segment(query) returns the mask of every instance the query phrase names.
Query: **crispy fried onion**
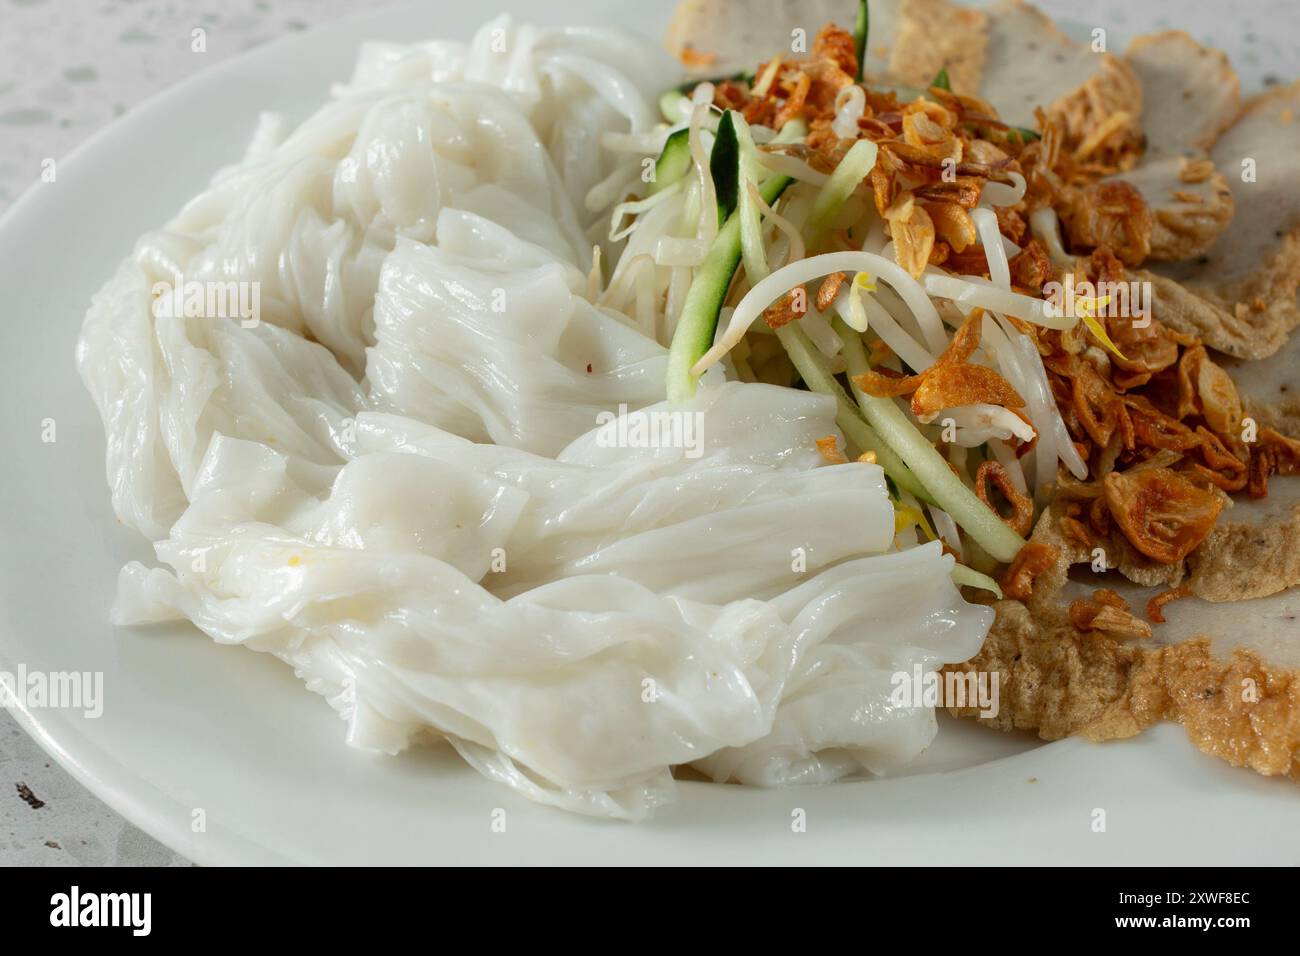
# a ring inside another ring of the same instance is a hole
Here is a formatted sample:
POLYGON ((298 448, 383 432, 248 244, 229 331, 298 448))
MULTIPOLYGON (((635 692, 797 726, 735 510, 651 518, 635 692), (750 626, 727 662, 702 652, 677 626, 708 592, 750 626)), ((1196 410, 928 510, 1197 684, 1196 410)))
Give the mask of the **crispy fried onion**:
POLYGON ((1148 638, 1152 636, 1151 624, 1136 617, 1130 612, 1128 604, 1112 590, 1103 589, 1094 593, 1093 600, 1075 600, 1069 605, 1068 616, 1072 625, 1082 631, 1097 630, 1121 637, 1148 638))
POLYGON ((1108 357, 1114 366, 1112 377, 1116 385, 1126 390, 1137 388, 1149 382, 1152 377, 1178 361, 1178 344, 1165 327, 1154 322, 1143 326, 1128 315, 1106 315, 1105 330, 1119 353, 1111 352, 1108 357))
MULTIPOLYGON (((1021 135, 1012 136, 987 102, 935 88, 922 97, 900 104, 897 92, 854 84, 858 65, 852 35, 830 24, 819 32, 806 59, 774 58, 758 66, 753 84, 727 79, 715 85, 714 104, 720 108, 738 110, 750 124, 761 124, 778 129, 797 117, 808 122, 808 133, 802 144, 764 145, 764 152, 788 152, 816 172, 830 173, 858 138, 868 138, 881 147, 869 178, 877 212, 888 221, 896 261, 918 279, 927 265, 945 263, 974 246, 975 230, 966 212, 979 204, 985 185, 991 181, 1014 185, 1025 172, 1018 159, 1027 147, 1021 135), (841 117, 842 94, 849 88, 862 109, 849 124, 841 117)), ((1018 210, 997 208, 999 228, 1018 245, 1027 225, 1018 210)), ((970 273, 975 261, 955 263, 957 272, 970 273)))
POLYGON ((779 131, 787 122, 804 116, 804 106, 812 89, 812 77, 802 69, 783 74, 777 85, 785 95, 785 102, 777 112, 773 126, 779 131))
POLYGON ((1221 438, 1202 425, 1196 425, 1195 434, 1201 439, 1200 450, 1208 468, 1220 471, 1242 472, 1246 470, 1246 465, 1242 460, 1226 447, 1221 438))
POLYGON ((789 291, 764 311, 763 317, 768 326, 775 330, 791 323, 803 317, 805 310, 801 310, 795 307, 802 302, 806 305, 806 293, 802 286, 798 286, 789 291))
POLYGON ((1069 188, 1063 191, 1058 211, 1072 247, 1091 248, 1107 247, 1124 263, 1130 266, 1140 265, 1149 255, 1154 219, 1149 206, 1131 183, 1123 180, 1105 180, 1092 183, 1081 189, 1069 188))
POLYGON ((847 30, 828 24, 817 34, 807 59, 786 61, 778 56, 760 66, 755 83, 751 87, 728 79, 715 86, 715 104, 721 108, 739 110, 749 123, 768 125, 778 129, 793 119, 804 118, 815 126, 821 121, 827 125, 834 114, 834 104, 839 90, 853 83, 857 68, 854 38, 847 30))
POLYGON ((1018 491, 1005 467, 1001 463, 994 461, 984 461, 979 466, 976 476, 976 493, 980 500, 1018 534, 1023 536, 1029 533, 1033 521, 1034 507, 1032 499, 1018 491), (988 485, 991 482, 998 488, 1013 510, 1011 516, 1002 516, 988 496, 988 485))
POLYGON ((1089 438, 1100 448, 1106 447, 1119 424, 1122 406, 1118 396, 1092 364, 1078 355, 1051 356, 1044 365, 1059 376, 1059 381, 1068 391, 1068 404, 1062 403, 1089 438))
POLYGON ((1227 491, 1239 491, 1244 487, 1251 498, 1267 497, 1269 477, 1274 474, 1287 475, 1300 474, 1300 442, 1269 428, 1260 428, 1256 442, 1248 446, 1245 442, 1237 442, 1230 436, 1213 436, 1217 439, 1223 438, 1234 445, 1233 468, 1207 462, 1211 467, 1200 469, 1205 478, 1227 491), (1233 470, 1233 474, 1225 475, 1224 470, 1233 470))
POLYGON ((1253 449, 1247 475, 1246 489, 1249 496, 1253 499, 1260 499, 1267 496, 1269 478, 1276 469, 1277 463, 1275 454, 1271 448, 1266 446, 1253 449))
POLYGON ((938 236, 955 252, 962 252, 979 241, 975 224, 966 208, 960 202, 944 201, 927 203, 924 207, 929 215, 938 236))
POLYGON ((847 280, 847 273, 840 271, 832 273, 824 278, 819 288, 816 299, 816 307, 819 312, 826 312, 834 301, 843 285, 847 280))
POLYGON ((1158 410, 1149 399, 1140 395, 1124 395, 1122 401, 1132 425, 1135 440, 1145 446, 1184 453, 1201 445, 1201 439, 1193 430, 1176 419, 1158 410))
POLYGON ((910 191, 905 191, 881 214, 889 225, 890 235, 895 245, 895 260, 915 278, 920 278, 929 262, 935 243, 936 230, 930 215, 910 191))
POLYGON ((1010 260, 1009 267, 1013 286, 1029 290, 1036 294, 1041 293, 1042 287, 1052 275, 1052 263, 1047 253, 1036 239, 1031 239, 1022 249, 1022 251, 1010 260))
POLYGON ((1258 435, 1258 440, 1261 445, 1269 449, 1274 455, 1277 465, 1277 473, 1284 475, 1293 475, 1300 474, 1300 441, 1284 436, 1271 428, 1260 428, 1258 435))
POLYGON ((987 404, 1014 410, 1024 407, 1025 401, 1002 376, 992 369, 968 362, 980 342, 983 311, 976 308, 959 328, 941 355, 929 368, 918 374, 903 376, 885 369, 872 369, 853 380, 865 393, 878 397, 895 397, 912 394, 911 409, 922 423, 931 422, 941 410, 977 404, 987 404))
POLYGON ((841 72, 849 76, 855 75, 859 65, 854 37, 849 31, 828 23, 818 33, 813 42, 811 58, 815 61, 828 60, 835 64, 841 72))
POLYGON ((862 375, 856 377, 852 380, 866 393, 875 397, 896 397, 912 394, 918 388, 923 374, 913 375, 905 375, 887 368, 870 369, 862 375))
MULTIPOLYGON (((1300 443, 1274 431, 1249 444, 1237 436, 1243 417, 1242 401, 1231 378, 1211 360, 1199 340, 1170 330, 1153 318, 1144 328, 1107 318, 1112 337, 1123 346, 1124 356, 1108 354, 1077 336, 1078 329, 1062 332, 1037 331, 1036 338, 1063 421, 1085 459, 1091 458, 1092 483, 1063 482, 1057 487, 1068 498, 1096 498, 1106 475, 1116 469, 1132 475, 1153 468, 1170 468, 1206 491, 1245 492, 1256 498, 1267 495, 1270 475, 1300 473, 1300 443)), ((1124 267, 1107 250, 1077 261, 1076 273, 1091 281, 1123 281, 1124 267)), ((1112 522, 1104 507, 1090 511, 1091 529, 1080 518, 1068 527, 1073 539, 1081 541, 1087 536, 1105 537, 1112 522)))
POLYGON ((1179 389, 1179 415, 1200 414, 1215 433, 1229 433, 1238 429, 1242 420, 1242 403, 1233 380, 1210 359, 1203 345, 1198 345, 1186 350, 1178 364, 1177 378, 1179 389))
POLYGON ((952 131, 951 127, 955 120, 952 114, 942 106, 922 98, 912 102, 903 109, 902 126, 904 144, 912 147, 922 149, 931 157, 937 158, 941 164, 946 160, 956 163, 963 159, 963 143, 952 131))
POLYGON ((1024 407, 1025 401, 998 372, 984 366, 962 363, 933 368, 923 374, 921 383, 912 396, 911 408, 918 420, 924 423, 932 421, 941 410, 976 404, 988 404, 1013 410, 1024 407))
POLYGON ((1156 623, 1167 623, 1163 613, 1163 607, 1172 602, 1190 596, 1192 592, 1190 584, 1184 584, 1176 588, 1172 588, 1152 597, 1148 602, 1146 608, 1146 614, 1149 620, 1156 623))
POLYGON ((1032 593, 1033 582, 1036 577, 1055 565, 1059 555, 1057 549, 1041 542, 1030 541, 1023 546, 999 579, 999 583, 1006 597, 1023 601, 1028 600, 1032 593))
POLYGON ((887 369, 873 369, 853 381, 868 394, 878 397, 895 397, 915 392, 926 375, 945 365, 966 363, 979 345, 980 341, 983 310, 976 308, 956 332, 943 351, 930 368, 919 374, 904 376, 887 369))
POLYGON ((1095 602, 1108 605, 1126 611, 1132 610, 1130 604, 1119 593, 1112 589, 1108 588, 1103 588, 1094 590, 1092 600, 1095 602))
POLYGON ((1208 535, 1224 505, 1225 499, 1217 490, 1206 488, 1167 468, 1151 468, 1136 472, 1113 472, 1104 479, 1104 498, 1110 514, 1129 542, 1140 552, 1158 562, 1168 564, 1179 562, 1208 535))
POLYGON ((816 440, 817 449, 824 461, 828 464, 841 464, 849 462, 847 456, 839 449, 837 436, 829 435, 816 440))

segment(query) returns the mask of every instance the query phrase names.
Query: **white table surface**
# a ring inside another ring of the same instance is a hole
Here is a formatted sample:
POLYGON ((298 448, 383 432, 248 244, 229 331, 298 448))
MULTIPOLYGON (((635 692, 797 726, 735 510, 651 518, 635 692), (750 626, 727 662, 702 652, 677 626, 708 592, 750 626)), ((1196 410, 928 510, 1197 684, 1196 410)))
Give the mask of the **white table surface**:
MULTIPOLYGON (((0 214, 39 177, 44 158, 61 158, 101 126, 184 77, 279 36, 385 0, 0 0, 0 214), (190 39, 196 26, 206 30, 206 52, 192 53, 190 39)), ((0 710, 0 865, 189 865, 187 861, 126 822, 58 768, 6 713, 0 710), (19 793, 20 784, 36 798, 30 802, 19 793)), ((1105 27, 1117 40, 1151 30, 1183 28, 1203 42, 1228 51, 1246 92, 1293 79, 1300 62, 1300 7, 1292 0, 1132 0, 1083 3, 1078 0, 1039 0, 1038 5, 1050 14, 1092 27, 1105 27)))

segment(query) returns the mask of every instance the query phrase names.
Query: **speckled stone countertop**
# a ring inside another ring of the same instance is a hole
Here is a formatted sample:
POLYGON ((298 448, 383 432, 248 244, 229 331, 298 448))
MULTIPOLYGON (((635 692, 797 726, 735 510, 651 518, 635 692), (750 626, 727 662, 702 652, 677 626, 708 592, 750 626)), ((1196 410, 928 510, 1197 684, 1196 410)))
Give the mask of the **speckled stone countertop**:
MULTIPOLYGON (((375 4, 379 0, 0 0, 0 213, 39 178, 42 159, 62 157, 100 127, 147 98, 195 72, 284 34, 375 4), (204 29, 207 50, 200 56, 191 51, 192 30, 204 29)), ((54 764, 5 712, 0 711, 0 865, 188 865, 186 861, 124 821, 54 764)), ((1289 82, 1300 63, 1300 13, 1293 0, 1154 0, 1082 3, 1077 0, 1038 0, 1038 5, 1052 15, 1088 28, 1105 27, 1119 50, 1129 36, 1153 30, 1180 28, 1229 53, 1247 94, 1278 82, 1289 82)), ((485 19, 496 5, 488 2, 484 8, 485 19)))
MULTIPOLYGON (((137 104, 191 74, 272 39, 375 4, 379 0, 81 0, 0 0, 0 214, 40 176, 42 159, 63 157, 91 134, 137 104), (191 32, 199 26, 205 31, 206 51, 200 55, 191 51, 191 32)), ((182 858, 122 819, 55 764, 6 712, 0 709, 0 865, 190 865, 182 858)))

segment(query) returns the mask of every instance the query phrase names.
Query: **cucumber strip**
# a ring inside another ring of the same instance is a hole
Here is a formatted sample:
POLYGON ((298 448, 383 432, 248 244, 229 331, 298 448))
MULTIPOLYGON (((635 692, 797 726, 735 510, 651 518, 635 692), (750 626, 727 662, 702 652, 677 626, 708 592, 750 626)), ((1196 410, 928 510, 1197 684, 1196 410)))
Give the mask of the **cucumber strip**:
POLYGON ((735 112, 727 110, 719 122, 716 138, 710 156, 710 171, 714 182, 718 208, 719 226, 723 224, 736 208, 739 192, 739 143, 734 118, 735 112))
POLYGON ((806 135, 808 131, 807 123, 801 119, 792 119, 787 121, 771 141, 774 144, 783 144, 801 141, 806 135))
MULTIPOLYGON (((670 347, 667 374, 667 398, 676 405, 688 401, 696 392, 697 382, 690 370, 712 345, 720 312, 733 276, 741 259, 740 220, 733 214, 721 228, 703 263, 699 267, 687 292, 680 317, 670 347)), ((789 177, 777 176, 760 185, 760 193, 769 204, 775 201, 792 181, 789 177)))
POLYGON ((738 205, 740 225, 742 260, 751 285, 767 274, 766 252, 763 245, 761 211, 750 189, 751 184, 757 184, 759 169, 755 154, 756 150, 748 124, 741 116, 736 123, 736 130, 739 147, 739 162, 738 205))
POLYGON ((661 95, 658 103, 661 114, 666 122, 675 126, 683 121, 683 114, 681 108, 681 104, 689 102, 689 97, 676 90, 670 90, 661 95))
MULTIPOLYGON (((900 104, 910 103, 922 97, 925 91, 915 87, 899 84, 873 84, 872 89, 881 92, 890 92, 894 93, 900 104)), ((973 129, 973 124, 969 124, 973 129)))
MULTIPOLYGON (((988 507, 951 470, 946 460, 891 399, 870 396, 854 385, 854 392, 866 420, 907 465, 929 493, 929 499, 947 512, 968 535, 998 561, 1009 563, 1026 542, 988 507)), ((861 337, 836 316, 832 324, 844 344, 844 354, 850 379, 866 372, 869 367, 861 337)))
POLYGON ((648 194, 652 195, 664 189, 683 178, 690 169, 692 161, 689 149, 689 128, 682 128, 670 134, 655 164, 654 179, 648 190, 648 194))
POLYGON ((872 171, 878 155, 878 145, 869 139, 857 140, 843 157, 816 198, 810 218, 812 229, 819 232, 829 227, 830 222, 862 181, 872 171))
MULTIPOLYGON (((805 333, 794 325, 777 330, 778 337, 809 389, 833 396, 837 403, 837 423, 848 439, 862 451, 873 451, 886 474, 896 484, 924 497, 925 490, 898 456, 881 441, 822 361, 805 333)), ((761 242, 761 226, 757 204, 749 195, 740 196, 740 211, 742 256, 750 283, 756 283, 770 274, 761 242)), ((736 127, 741 146, 740 160, 742 182, 749 175, 742 165, 752 160, 753 145, 745 122, 742 117, 736 127)), ((800 129, 790 130, 796 120, 785 126, 792 136, 802 136, 800 129)))
POLYGON ((934 503, 924 487, 899 456, 884 442, 873 428, 863 419, 862 414, 827 368, 812 342, 795 322, 776 329, 777 336, 809 390, 832 396, 837 404, 836 423, 849 441, 863 451, 875 451, 877 462, 898 487, 929 503, 934 503))
MULTIPOLYGON (((737 113, 736 131, 740 149, 739 157, 740 191, 738 203, 741 232, 742 258, 751 287, 770 273, 762 238, 762 215, 759 205, 748 188, 749 183, 758 183, 762 169, 757 160, 757 151, 748 125, 742 116, 737 113)), ((807 133, 806 124, 801 120, 791 120, 785 124, 772 142, 796 142, 807 133)))
POLYGON ((673 91, 689 97, 696 87, 705 82, 710 83, 716 86, 728 81, 747 84, 752 83, 756 75, 753 70, 743 70, 731 74, 691 80, 682 83, 675 87, 673 91))
POLYGON ((949 574, 957 586, 967 586, 990 591, 999 599, 1004 598, 1000 587, 993 578, 960 563, 956 563, 949 574))
POLYGON ((854 34, 855 49, 858 63, 855 80, 861 82, 864 76, 866 50, 869 33, 869 17, 868 0, 860 0, 859 7, 855 23, 854 34))

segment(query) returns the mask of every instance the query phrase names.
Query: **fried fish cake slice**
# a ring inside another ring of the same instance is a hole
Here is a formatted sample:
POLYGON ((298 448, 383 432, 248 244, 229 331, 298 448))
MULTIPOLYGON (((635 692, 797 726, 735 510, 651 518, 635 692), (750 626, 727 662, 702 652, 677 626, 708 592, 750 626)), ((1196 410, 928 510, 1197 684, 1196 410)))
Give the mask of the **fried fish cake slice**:
POLYGON ((1132 68, 1142 88, 1143 104, 1140 120, 1145 144, 1144 157, 1137 167, 1118 176, 1135 186, 1154 214, 1149 258, 1156 261, 1176 261, 1206 254, 1230 224, 1234 211, 1232 192, 1223 172, 1215 168, 1207 153, 1221 133, 1234 121, 1240 111, 1239 80, 1223 52, 1202 46, 1183 31, 1168 31, 1135 38, 1124 55, 1125 62, 1132 68))
POLYGON ((1115 124, 1115 139, 1137 145, 1140 141, 1141 86, 1129 65, 1113 53, 1095 52, 1090 45, 1074 41, 1060 31, 1046 15, 1021 0, 1004 0, 987 10, 989 38, 979 96, 994 106, 1005 123, 1026 128, 1036 128, 1036 110, 1041 109, 1052 119, 1062 124, 1070 145, 1084 143, 1105 124, 1115 124))
POLYGON ((1300 285, 1300 165, 1295 159, 1300 149, 1300 81, 1255 97, 1245 104, 1238 119, 1216 143, 1209 156, 1228 181, 1235 209, 1233 220, 1207 253, 1193 260, 1156 266, 1146 278, 1153 282, 1156 316, 1173 328, 1199 336, 1208 346, 1238 358, 1257 359, 1278 353, 1300 321, 1297 290, 1300 285))
POLYGON ((1152 212, 1149 259, 1157 261, 1177 261, 1201 255, 1211 249, 1219 237, 1230 225, 1234 212, 1232 191, 1225 176, 1207 158, 1197 159, 1175 156, 1147 159, 1131 170, 1111 178, 1127 181, 1136 188, 1152 212))
MULTIPOLYGON (((669 50, 689 64, 691 76, 714 76, 750 70, 774 56, 797 59, 807 51, 794 48, 797 30, 808 40, 828 23, 853 31, 859 6, 852 0, 681 0, 674 12, 665 41, 669 50)), ((974 94, 982 77, 986 42, 985 14, 944 0, 871 0, 869 11, 869 28, 863 72, 869 82, 924 88, 941 69, 947 69, 955 91, 974 94)))
POLYGON ((1223 51, 1201 45, 1184 31, 1167 31, 1136 37, 1128 47, 1123 57, 1134 71, 1143 90, 1142 128, 1146 139, 1146 156, 1150 158, 1201 156, 1212 147, 1220 135, 1236 118, 1240 110, 1240 81, 1223 51))
POLYGON ((1156 722, 1171 720, 1182 724, 1194 745, 1208 754, 1266 775, 1286 775, 1300 780, 1300 668, 1268 662, 1259 652, 1239 646, 1225 655, 1216 654, 1206 637, 1171 644, 1152 644, 1118 640, 1101 632, 1076 630, 1062 613, 1033 613, 1020 602, 1000 601, 995 606, 996 620, 980 653, 966 663, 946 666, 946 671, 998 673, 1000 696, 997 716, 981 718, 978 707, 949 707, 954 716, 972 717, 1001 730, 1030 730, 1049 741, 1076 735, 1095 742, 1132 737, 1156 722))
MULTIPOLYGON (((1246 414, 1257 426, 1270 428, 1288 436, 1300 436, 1300 333, 1292 332, 1281 347, 1271 355, 1257 360, 1226 359, 1221 364, 1234 381, 1240 393, 1246 414)), ((1263 309, 1250 313, 1267 318, 1270 310, 1263 309)))
MULTIPOLYGON (((812 38, 828 23, 853 31, 859 5, 851 0, 680 0, 675 9, 664 41, 668 50, 689 64, 688 72, 695 77, 727 75, 752 69, 778 55, 786 59, 803 57, 811 46, 812 38), (803 52, 794 51, 795 30, 802 30, 806 42, 803 52)), ((865 68, 867 76, 883 79, 887 74, 902 0, 872 0, 870 7, 870 29, 865 68)))
POLYGON ((1082 630, 1071 622, 1070 603, 1095 597, 1098 588, 1108 589, 1108 600, 1122 599, 1136 617, 1143 617, 1149 603, 1182 579, 1156 582, 1119 563, 1119 571, 1091 572, 1093 553, 1062 532, 1060 502, 1040 518, 1032 539, 1058 549, 1058 562, 1037 578, 1029 601, 997 601, 994 624, 979 655, 946 671, 999 673, 1000 701, 996 717, 982 717, 977 708, 949 707, 953 715, 972 717, 1001 730, 1032 730, 1048 741, 1074 735, 1097 741, 1131 737, 1157 721, 1180 721, 1196 746, 1209 754, 1267 775, 1286 774, 1300 780, 1300 546, 1300 482, 1281 478, 1270 484, 1270 497, 1254 503, 1240 499, 1189 557, 1184 590, 1191 592, 1161 609, 1166 621, 1155 626, 1150 640, 1134 640, 1099 629, 1082 630))
MULTIPOLYGON (((923 89, 943 70, 947 72, 952 90, 959 94, 978 95, 985 69, 988 43, 988 16, 984 11, 963 7, 945 0, 907 0, 901 5, 896 37, 891 50, 888 73, 895 82, 923 89)), ((873 3, 871 8, 874 19, 876 9, 873 3)))
MULTIPOLYGON (((864 74, 871 83, 925 87, 940 69, 946 69, 955 91, 976 95, 992 105, 1007 124, 1035 128, 1037 108, 1060 121, 1072 143, 1081 143, 1107 123, 1115 127, 1118 141, 1138 144, 1142 90, 1134 74, 1120 56, 1096 52, 1062 34, 1047 16, 1021 0, 1005 0, 988 10, 976 10, 945 0, 871 0, 864 74), (1127 117, 1116 126, 1116 114, 1127 117)), ((829 22, 852 31, 858 4, 845 0, 681 0, 675 11, 665 40, 668 49, 692 64, 690 71, 695 76, 722 75, 752 69, 776 55, 801 56, 791 48, 793 31, 800 28, 808 39, 829 22)))

